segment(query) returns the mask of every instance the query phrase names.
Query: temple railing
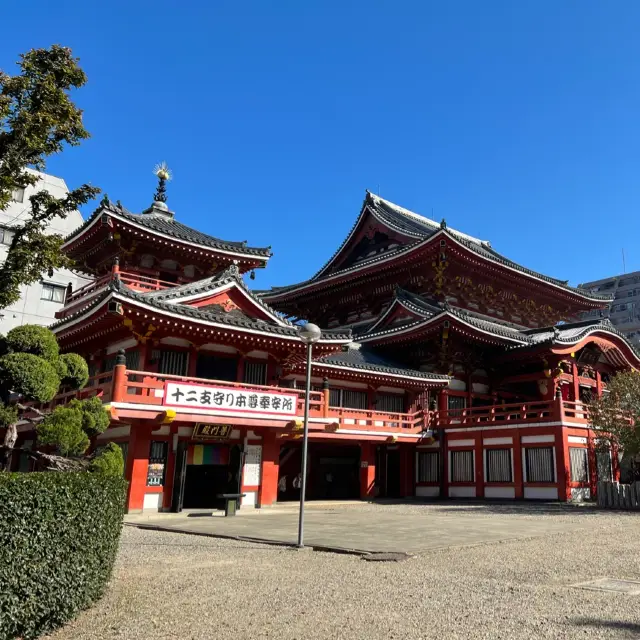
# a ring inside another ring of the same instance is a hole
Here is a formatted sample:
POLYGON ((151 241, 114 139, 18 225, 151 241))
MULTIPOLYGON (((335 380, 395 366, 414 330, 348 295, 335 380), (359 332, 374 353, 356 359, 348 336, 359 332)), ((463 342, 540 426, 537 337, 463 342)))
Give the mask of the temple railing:
MULTIPOLYGON (((461 427, 496 427, 560 422, 585 425, 589 423, 586 404, 579 402, 564 401, 560 399, 436 411, 419 411, 412 413, 390 412, 329 406, 329 389, 321 391, 312 391, 310 397, 310 417, 322 420, 327 426, 326 430, 346 430, 354 434, 362 432, 363 438, 367 433, 404 431, 417 434, 430 430, 461 427)), ((140 409, 166 406, 167 384, 200 385, 204 387, 220 387, 234 391, 242 391, 248 394, 282 394, 288 396, 296 396, 295 413, 285 416, 295 421, 301 420, 304 414, 304 390, 287 387, 270 386, 179 376, 126 369, 125 365, 117 365, 115 369, 92 377, 85 388, 79 391, 67 391, 58 395, 49 403, 37 406, 41 411, 65 404, 74 398, 85 398, 98 395, 104 403, 122 403, 130 407, 140 404, 140 409)), ((190 406, 173 406, 178 413, 189 412, 190 406)), ((255 418, 273 418, 273 414, 256 413, 255 418)), ((211 413, 226 411, 224 407, 211 406, 211 413)))
POLYGON ((56 317, 64 317, 89 301, 100 291, 110 283, 117 273, 120 281, 128 287, 136 291, 155 291, 162 290, 178 286, 176 283, 165 281, 155 277, 131 272, 115 271, 100 277, 67 295, 64 306, 56 317))

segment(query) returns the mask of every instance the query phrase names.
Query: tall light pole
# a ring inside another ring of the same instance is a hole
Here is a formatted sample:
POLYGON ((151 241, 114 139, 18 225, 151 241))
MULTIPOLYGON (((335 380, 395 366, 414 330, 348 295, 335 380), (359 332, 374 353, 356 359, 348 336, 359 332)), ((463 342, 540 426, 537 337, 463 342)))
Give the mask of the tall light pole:
POLYGON ((307 470, 308 444, 308 425, 311 382, 311 367, 312 345, 320 339, 321 335, 321 331, 319 327, 314 324, 309 323, 299 327, 299 335, 301 339, 306 345, 307 350, 306 355, 305 401, 304 408, 304 423, 303 438, 300 499, 298 537, 297 548, 304 548, 303 538, 304 536, 304 511, 306 490, 307 470))

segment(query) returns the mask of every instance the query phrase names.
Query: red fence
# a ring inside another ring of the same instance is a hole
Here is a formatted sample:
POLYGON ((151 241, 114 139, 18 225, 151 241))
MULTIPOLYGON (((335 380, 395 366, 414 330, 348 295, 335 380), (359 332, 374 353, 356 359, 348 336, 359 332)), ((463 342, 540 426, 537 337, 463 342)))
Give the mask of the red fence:
MULTIPOLYGON (((451 427, 482 427, 512 424, 526 424, 564 421, 575 423, 588 424, 588 416, 584 403, 563 401, 559 399, 522 403, 515 403, 439 411, 420 411, 413 413, 388 412, 328 406, 328 391, 312 391, 310 397, 310 417, 325 418, 327 422, 343 429, 375 431, 396 431, 400 429, 418 433, 424 430, 451 427)), ((120 365, 115 370, 92 377, 84 390, 61 393, 50 403, 38 408, 46 410, 65 403, 75 397, 83 398, 98 395, 105 402, 117 402, 142 405, 163 406, 166 382, 218 386, 256 393, 279 393, 297 396, 296 419, 303 416, 305 391, 300 389, 220 381, 129 370, 120 365)))

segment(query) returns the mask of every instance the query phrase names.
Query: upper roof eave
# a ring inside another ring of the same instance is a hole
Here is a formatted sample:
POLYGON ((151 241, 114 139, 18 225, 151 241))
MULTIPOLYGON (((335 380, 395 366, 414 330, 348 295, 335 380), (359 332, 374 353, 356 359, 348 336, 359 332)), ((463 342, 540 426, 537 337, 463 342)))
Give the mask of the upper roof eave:
POLYGON ((539 281, 563 293, 568 294, 580 299, 592 302, 605 303, 611 300, 611 296, 595 294, 570 286, 566 282, 557 280, 520 266, 492 251, 490 255, 475 243, 468 242, 457 236, 447 228, 443 227, 432 235, 419 240, 411 244, 400 247, 329 274, 322 278, 315 280, 311 279, 295 284, 282 287, 274 287, 266 292, 260 292, 260 295, 268 300, 277 300, 288 294, 312 288, 367 268, 374 264, 387 262, 427 246, 443 235, 465 249, 472 251, 483 259, 500 264, 506 269, 539 281))
POLYGON ((108 201, 101 204, 84 223, 63 239, 62 249, 66 248, 76 241, 98 222, 103 214, 111 216, 125 224, 129 224, 159 237, 191 246, 196 246, 201 249, 234 255, 245 258, 249 257, 265 262, 272 256, 271 247, 260 248, 247 246, 245 242, 229 242, 205 234, 176 221, 171 221, 167 218, 162 218, 153 214, 135 214, 108 201))

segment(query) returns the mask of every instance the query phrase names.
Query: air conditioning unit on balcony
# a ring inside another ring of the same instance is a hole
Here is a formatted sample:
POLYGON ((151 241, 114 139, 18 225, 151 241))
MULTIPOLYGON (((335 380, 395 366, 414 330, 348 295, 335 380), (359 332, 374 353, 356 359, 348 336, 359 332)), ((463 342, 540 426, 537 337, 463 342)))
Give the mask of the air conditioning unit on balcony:
POLYGON ((116 301, 111 300, 108 305, 108 309, 109 313, 112 313, 120 315, 124 315, 122 304, 116 301))

